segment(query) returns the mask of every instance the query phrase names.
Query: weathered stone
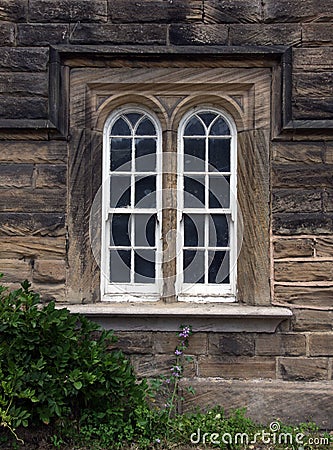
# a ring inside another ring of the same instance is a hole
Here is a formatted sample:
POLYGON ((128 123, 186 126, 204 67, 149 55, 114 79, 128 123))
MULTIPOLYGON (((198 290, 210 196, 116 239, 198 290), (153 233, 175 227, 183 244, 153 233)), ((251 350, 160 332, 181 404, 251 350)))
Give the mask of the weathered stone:
MULTIPOLYGON (((153 352, 160 353, 174 354, 175 348, 180 342, 180 338, 174 333, 158 333, 153 336, 153 352)), ((189 346, 186 352, 187 354, 198 355, 202 355, 207 353, 208 344, 207 341, 207 334, 203 333, 194 333, 189 340, 189 346)))
POLYGON ((38 49, 34 48, 0 48, 0 70, 25 71, 35 72, 44 71, 47 69, 48 59, 48 49, 42 48, 38 49))
POLYGON ((273 186, 276 187, 290 188, 302 186, 302 187, 331 187, 333 184, 333 165, 323 164, 310 165, 290 164, 277 165, 273 164, 272 178, 273 186))
POLYGON ((323 194, 323 208, 325 212, 333 212, 333 189, 325 189, 324 193, 323 194))
MULTIPOLYGON (((332 45, 333 41, 333 33, 332 26, 327 26, 327 23, 320 24, 316 24, 310 23, 312 24, 303 24, 302 29, 303 30, 302 35, 302 40, 305 47, 317 45, 332 45)), ((332 10, 332 18, 333 16, 333 8, 332 10)))
POLYGON ((330 71, 332 67, 333 61, 333 47, 323 47, 319 48, 318 47, 314 48, 293 48, 293 70, 306 70, 314 72, 318 70, 325 70, 330 71))
POLYGON ((48 104, 47 100, 43 98, 27 97, 9 97, 2 95, 0 97, 0 102, 2 105, 0 112, 0 119, 6 118, 11 119, 15 117, 15 119, 46 119, 48 111, 48 104))
POLYGON ((107 22, 107 0, 54 0, 51 2, 48 0, 29 0, 29 18, 31 22, 107 22))
POLYGON ((333 231, 333 214, 317 213, 309 214, 311 213, 288 213, 284 214, 273 214, 273 230, 274 234, 292 236, 302 234, 331 234, 333 231))
POLYGON ((0 33, 0 45, 4 46, 7 45, 13 45, 15 42, 15 31, 14 24, 1 22, 0 33))
POLYGON ((333 10, 332 5, 324 0, 319 0, 315 1, 311 0, 303 0, 299 2, 292 2, 289 0, 267 0, 264 4, 264 20, 267 22, 295 22, 318 21, 327 21, 333 19, 333 10))
POLYGON ((316 241, 316 255, 319 257, 333 257, 333 238, 331 237, 328 237, 324 238, 317 238, 316 241))
POLYGON ((122 350, 125 354, 133 354, 137 353, 142 354, 152 353, 153 341, 153 334, 149 332, 116 332, 117 342, 111 345, 110 348, 114 349, 118 349, 122 350))
POLYGON ((291 212, 295 213, 316 212, 321 211, 322 205, 322 200, 321 191, 319 190, 307 189, 309 190, 297 189, 276 189, 273 193, 273 213, 287 213, 291 212))
POLYGON ((235 0, 231 2, 227 0, 204 0, 204 21, 207 23, 237 23, 239 22, 244 23, 261 22, 261 4, 259 0, 235 0))
POLYGON ((28 213, 32 211, 41 212, 64 212, 66 208, 66 190, 62 189, 26 189, 15 188, 11 189, 2 189, 0 197, 0 208, 4 212, 26 212, 28 213))
POLYGON ((255 343, 253 334, 245 333, 216 333, 212 334, 212 332, 209 336, 209 342, 208 353, 211 355, 215 355, 254 356, 255 350, 255 343))
POLYGON ((40 164, 36 166, 36 188, 55 188, 53 189, 59 188, 63 189, 66 185, 66 177, 67 169, 65 165, 48 165, 40 164))
POLYGON ((18 25, 18 35, 17 40, 19 45, 26 46, 46 46, 50 44, 64 44, 68 43, 69 35, 69 24, 49 24, 41 25, 27 24, 18 25))
POLYGON ((313 256, 314 252, 314 239, 304 238, 302 239, 279 239, 274 241, 274 258, 285 258, 311 256, 313 256))
MULTIPOLYGON (((171 369, 175 364, 175 359, 173 356, 165 355, 132 355, 130 359, 133 365, 134 369, 136 373, 139 377, 157 377, 161 375, 167 376, 171 374, 171 369)), ((187 365, 186 372, 186 376, 196 376, 194 360, 190 365, 191 366, 187 365)))
POLYGON ((65 222, 65 217, 64 215, 48 213, 44 214, 36 213, 0 213, 0 236, 25 236, 28 240, 30 236, 47 236, 51 237, 62 236, 66 235, 65 222))
POLYGON ((67 147, 66 142, 58 141, 44 142, 46 141, 19 141, 0 141, 0 162, 31 163, 46 163, 57 164, 66 162, 67 156, 67 147))
POLYGON ((318 164, 322 163, 322 158, 324 146, 323 143, 313 142, 314 143, 304 142, 273 142, 272 145, 273 158, 273 162, 277 164, 308 164, 313 166, 313 164, 318 164))
POLYGON ((269 378, 274 379, 276 376, 276 365, 275 358, 261 357, 254 357, 238 356, 234 357, 230 356, 224 356, 211 355, 199 357, 198 363, 199 365, 199 377, 215 377, 239 379, 260 378, 269 378))
POLYGON ((171 25, 169 33, 170 43, 174 45, 226 45, 228 41, 228 29, 226 25, 206 25, 190 24, 180 25, 171 25))
POLYGON ((328 164, 333 164, 333 142, 327 140, 324 153, 324 162, 328 164))
POLYGON ((293 94, 294 96, 325 97, 333 95, 333 74, 329 72, 309 73, 305 72, 295 72, 292 77, 293 83, 293 94))
POLYGON ((251 25, 247 24, 242 24, 238 25, 230 25, 229 37, 231 45, 295 45, 301 43, 301 25, 285 25, 287 24, 271 25, 255 24, 251 25))
POLYGON ((144 22, 165 23, 171 23, 188 21, 193 20, 201 20, 203 16, 203 2, 200 0, 189 0, 185 2, 181 0, 166 1, 162 0, 143 0, 134 2, 130 0, 108 0, 108 6, 109 12, 112 22, 127 23, 135 22, 136 23, 144 22))
POLYGON ((181 384, 184 388, 185 404, 185 411, 195 411, 198 407, 207 410, 219 404, 227 413, 239 408, 246 408, 246 415, 254 419, 257 423, 268 424, 279 418, 283 423, 296 424, 303 422, 314 421, 321 429, 333 429, 333 387, 331 381, 313 382, 309 383, 300 381, 290 382, 280 380, 272 381, 263 380, 247 381, 212 379, 208 380, 200 379, 198 380, 183 380, 181 384), (186 393, 185 386, 193 386, 196 392, 196 396, 186 393))
POLYGON ((310 356, 333 356, 333 334, 331 333, 327 333, 323 334, 313 334, 309 336, 309 348, 310 356))
POLYGON ((0 164, 0 184, 1 188, 8 187, 20 188, 21 187, 30 187, 32 183, 33 165, 29 164, 0 164))
POLYGON ((255 345, 256 351, 256 355, 263 356, 301 356, 306 354, 306 336, 296 333, 282 333, 280 334, 261 334, 257 336, 255 345))
POLYGON ((10 236, 12 237, 1 237, 1 244, 2 248, 1 253, 1 257, 6 259, 25 258, 36 259, 34 258, 47 259, 62 259, 65 257, 66 247, 66 242, 64 236, 52 238, 48 237, 34 237, 36 236, 24 237, 21 236, 17 237, 10 236))
POLYGON ((291 381, 304 380, 308 381, 327 380, 328 378, 328 358, 304 358, 284 357, 280 357, 278 366, 280 374, 283 380, 291 381))
POLYGON ((105 44, 166 44, 167 32, 166 25, 146 24, 125 25, 111 24, 97 26, 89 24, 79 24, 72 27, 70 34, 70 43, 99 44, 102 42, 105 44))
POLYGON ((34 262, 33 273, 33 282, 42 283, 53 284, 57 284, 66 281, 66 262, 63 260, 38 260, 34 262))
POLYGON ((333 265, 331 261, 325 261, 317 260, 319 261, 312 260, 314 261, 276 261, 274 265, 275 280, 278 281, 292 282, 299 281, 297 282, 306 281, 333 281, 333 265))
POLYGON ((6 21, 20 22, 25 21, 27 17, 28 7, 28 0, 19 0, 21 1, 13 0, 0 0, 0 20, 3 21, 8 20, 6 21))
POLYGON ((294 313, 293 328, 296 331, 333 331, 333 315, 332 311, 309 310, 303 309, 296 309, 292 312, 294 313))
POLYGON ((322 119, 333 119, 333 101, 332 97, 322 97, 318 98, 310 97, 303 97, 299 96, 293 99, 293 113, 295 119, 311 119, 315 120, 322 119))
POLYGON ((48 93, 48 83, 47 74, 39 73, 17 73, 12 73, 0 74, 0 93, 5 94, 9 92, 12 94, 20 94, 26 96, 38 95, 43 97, 47 97, 48 93))
POLYGON ((286 306, 290 305, 294 305, 308 307, 325 307, 327 308, 332 306, 333 290, 333 284, 325 286, 299 285, 298 283, 293 285, 282 285, 276 284, 274 291, 274 298, 277 302, 286 304, 286 306))
MULTIPOLYGON (((3 254, 1 249, 0 256, 0 273, 4 274, 0 282, 7 283, 20 283, 27 279, 31 282, 31 268, 30 261, 27 261, 19 259, 2 259, 3 254)), ((1 247, 3 247, 3 243, 1 241, 1 247)))
POLYGON ((64 283, 54 284, 40 284, 36 282, 35 281, 32 285, 33 290, 38 293, 40 294, 41 298, 42 301, 47 302, 53 301, 58 302, 63 302, 66 298, 66 287, 64 283))

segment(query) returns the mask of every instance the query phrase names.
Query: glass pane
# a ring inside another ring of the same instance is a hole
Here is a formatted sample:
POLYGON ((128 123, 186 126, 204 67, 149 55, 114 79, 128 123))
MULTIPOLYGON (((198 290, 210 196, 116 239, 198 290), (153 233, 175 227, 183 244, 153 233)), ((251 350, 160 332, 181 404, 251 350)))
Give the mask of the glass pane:
POLYGON ((209 126, 214 119, 215 119, 217 115, 216 113, 206 112, 205 113, 201 113, 197 115, 203 120, 203 121, 208 128, 209 126))
POLYGON ((135 139, 135 157, 136 171, 156 171, 156 139, 144 138, 135 139))
POLYGON ((211 214, 209 217, 209 247, 228 247, 229 243, 229 226, 227 216, 222 214, 211 214))
POLYGON ((225 121, 225 120, 220 117, 219 117, 212 126, 209 134, 212 135, 219 136, 230 135, 230 130, 228 125, 225 121))
POLYGON ((111 228, 110 245, 119 246, 130 246, 130 234, 131 236, 130 227, 130 214, 113 214, 111 218, 111 228))
POLYGON ((131 180, 130 176, 110 176, 110 207, 126 207, 130 205, 130 199, 131 187, 130 189, 131 180))
POLYGON ((184 283, 204 283, 204 275, 205 271, 204 266, 204 251, 197 250, 184 250, 183 255, 184 283))
POLYGON ((130 114, 126 114, 126 117, 130 122, 133 126, 134 127, 135 125, 142 116, 142 114, 138 113, 128 113, 130 114))
POLYGON ((219 251, 213 252, 215 251, 209 251, 208 254, 209 265, 208 276, 208 283, 221 284, 221 283, 225 284, 229 284, 230 281, 229 276, 229 252, 219 251))
POLYGON ((230 177, 226 177, 222 176, 209 176, 209 208, 229 208, 230 204, 230 187, 229 183, 230 181, 230 177))
POLYGON ((121 117, 115 123, 112 128, 111 133, 112 136, 131 136, 131 131, 126 121, 121 117))
POLYGON ((205 171, 205 139, 199 138, 201 139, 188 139, 184 138, 184 172, 199 172, 205 171))
POLYGON ((130 282, 130 276, 131 254, 131 250, 110 250, 110 282, 130 282))
POLYGON ((135 177, 135 206, 142 208, 152 208, 156 206, 156 176, 148 176, 146 177, 135 177))
POLYGON ((155 229, 156 219, 155 215, 141 214, 137 214, 135 217, 135 246, 155 246, 155 229))
POLYGON ((193 215, 189 215, 185 214, 184 217, 184 246, 193 247, 204 246, 205 217, 205 215, 197 214, 193 215))
POLYGON ((185 136, 203 135, 207 134, 201 121, 195 116, 189 120, 189 121, 185 128, 184 133, 185 136))
POLYGON ((155 283, 155 250, 137 250, 134 256, 135 274, 134 279, 136 283, 155 283))
POLYGON ((184 177, 184 203, 185 207, 192 208, 203 208, 205 205, 205 176, 197 176, 195 177, 184 177))
POLYGON ((116 170, 121 171, 131 171, 131 149, 132 139, 126 138, 111 138, 111 172, 116 170))
POLYGON ((156 131, 154 126, 150 119, 146 118, 140 122, 140 123, 136 131, 136 135, 154 136, 156 135, 156 131))
POLYGON ((209 139, 209 150, 208 148, 209 156, 209 164, 211 165, 210 170, 212 171, 216 170, 220 172, 230 172, 230 139, 209 139))

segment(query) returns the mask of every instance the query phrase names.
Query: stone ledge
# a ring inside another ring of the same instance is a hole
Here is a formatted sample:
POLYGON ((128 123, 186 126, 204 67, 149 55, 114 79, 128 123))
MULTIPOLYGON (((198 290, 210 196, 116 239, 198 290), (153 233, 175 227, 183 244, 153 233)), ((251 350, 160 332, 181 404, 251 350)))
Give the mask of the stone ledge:
POLYGON ((263 424, 268 424, 275 420, 279 419, 286 423, 294 425, 307 421, 313 421, 322 429, 333 430, 333 385, 331 381, 311 382, 293 382, 277 380, 270 381, 258 379, 254 380, 226 380, 219 378, 182 379, 182 387, 191 386, 197 391, 195 396, 188 394, 184 388, 185 403, 183 408, 187 411, 195 410, 198 406, 202 409, 220 405, 227 411, 245 407, 247 416, 263 424))
POLYGON ((107 329, 113 329, 119 331, 178 331, 180 324, 184 323, 192 325, 194 331, 213 332, 259 332, 274 333, 281 321, 291 317, 292 313, 288 308, 267 306, 251 306, 221 303, 207 304, 171 303, 167 304, 159 302, 139 303, 103 303, 79 305, 58 304, 57 308, 66 307, 73 313, 81 313, 107 329))

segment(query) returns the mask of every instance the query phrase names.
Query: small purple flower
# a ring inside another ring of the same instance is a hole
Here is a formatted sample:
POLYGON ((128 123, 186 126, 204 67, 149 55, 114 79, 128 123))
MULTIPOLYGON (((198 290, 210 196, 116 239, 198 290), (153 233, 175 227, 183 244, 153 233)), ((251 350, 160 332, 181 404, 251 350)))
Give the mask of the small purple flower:
POLYGON ((183 352, 181 350, 177 349, 175 351, 175 355, 178 356, 182 355, 183 352))
POLYGON ((156 444, 157 443, 160 443, 161 442, 159 438, 155 439, 156 444))
POLYGON ((170 383, 170 379, 166 379, 165 381, 168 385, 170 383))

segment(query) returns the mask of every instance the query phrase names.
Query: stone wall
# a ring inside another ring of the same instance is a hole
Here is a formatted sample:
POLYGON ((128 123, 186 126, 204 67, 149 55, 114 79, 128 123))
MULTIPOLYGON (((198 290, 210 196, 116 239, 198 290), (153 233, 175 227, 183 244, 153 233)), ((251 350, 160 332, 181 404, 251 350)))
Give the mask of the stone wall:
MULTIPOLYGON (((271 287, 273 304, 288 306, 293 312, 292 319, 283 323, 275 334, 249 333, 196 333, 189 349, 195 360, 185 371, 191 382, 197 386, 199 404, 208 405, 218 400, 227 407, 246 405, 253 416, 264 420, 268 414, 299 420, 313 418, 325 426, 332 427, 333 305, 333 68, 333 3, 319 0, 187 0, 108 0, 0 0, 0 236, 1 242, 0 271, 4 272, 4 280, 11 288, 27 277, 46 300, 53 298, 64 302, 68 293, 68 248, 71 238, 68 234, 68 143, 70 139, 50 124, 50 112, 53 107, 49 79, 50 46, 67 45, 69 51, 80 46, 140 46, 140 53, 149 45, 162 52, 182 46, 226 47, 283 46, 292 48, 291 82, 287 87, 291 104, 281 104, 281 113, 291 118, 288 128, 271 142, 271 287)), ((176 344, 174 333, 140 333, 122 332, 119 344, 131 357, 139 375, 153 376, 169 369, 173 350, 176 344)), ((189 396, 184 405, 191 408, 193 401, 189 396)))

